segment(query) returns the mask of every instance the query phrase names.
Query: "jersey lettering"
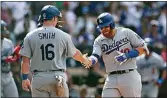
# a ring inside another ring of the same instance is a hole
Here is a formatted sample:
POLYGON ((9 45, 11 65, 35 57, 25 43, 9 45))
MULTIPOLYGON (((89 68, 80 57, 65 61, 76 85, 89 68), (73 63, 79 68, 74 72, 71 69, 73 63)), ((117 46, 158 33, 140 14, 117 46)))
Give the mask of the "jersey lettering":
POLYGON ((55 33, 52 33, 49 32, 45 33, 39 33, 38 35, 40 40, 41 39, 55 39, 55 33))
POLYGON ((40 48, 41 50, 42 55, 42 59, 44 62, 45 58, 48 60, 52 60, 55 56, 55 55, 54 51, 49 50, 49 48, 54 48, 54 45, 52 44, 47 44, 45 47, 44 44, 42 44, 40 48))
POLYGON ((101 48, 103 52, 106 52, 106 54, 110 54, 112 52, 116 50, 119 51, 119 48, 125 45, 130 42, 128 38, 126 37, 118 41, 115 41, 115 39, 111 45, 103 44, 102 43, 102 48, 101 48))

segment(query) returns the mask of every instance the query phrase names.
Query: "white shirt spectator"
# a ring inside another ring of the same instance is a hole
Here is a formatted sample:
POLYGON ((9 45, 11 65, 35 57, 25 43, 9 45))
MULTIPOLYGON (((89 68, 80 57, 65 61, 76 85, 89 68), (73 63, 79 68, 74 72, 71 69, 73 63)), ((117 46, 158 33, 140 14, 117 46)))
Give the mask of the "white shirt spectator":
POLYGON ((3 9, 7 8, 11 9, 12 13, 12 15, 16 21, 16 22, 22 19, 23 19, 25 13, 29 12, 29 6, 27 2, 2 2, 2 8, 5 8, 3 9))
MULTIPOLYGON (((17 23, 16 24, 14 31, 14 32, 16 35, 20 34, 24 32, 24 20, 20 21, 17 23)), ((31 31, 37 28, 36 23, 35 21, 31 20, 30 19, 30 24, 29 31, 31 31)), ((27 33, 28 33, 28 32, 27 31, 27 33)))
POLYGON ((74 12, 69 10, 65 13, 65 19, 67 23, 70 28, 70 33, 73 33, 75 29, 76 25, 76 16, 74 12))
POLYGON ((125 21, 125 24, 128 26, 135 26, 137 29, 140 25, 140 20, 142 16, 143 10, 142 9, 138 10, 137 9, 136 5, 137 6, 142 6, 142 2, 122 2, 121 4, 125 6, 127 6, 127 17, 125 21))
POLYGON ((85 26, 86 26, 86 32, 91 33, 95 32, 93 31, 95 27, 93 21, 89 15, 86 19, 87 20, 83 19, 85 18, 79 17, 76 25, 76 31, 77 33, 80 32, 81 29, 85 26))
POLYGON ((164 36, 165 35, 167 35, 167 33, 166 28, 167 30, 166 25, 167 27, 166 23, 167 19, 166 21, 166 15, 165 11, 162 11, 160 15, 158 20, 161 25, 162 23, 163 29, 164 36))

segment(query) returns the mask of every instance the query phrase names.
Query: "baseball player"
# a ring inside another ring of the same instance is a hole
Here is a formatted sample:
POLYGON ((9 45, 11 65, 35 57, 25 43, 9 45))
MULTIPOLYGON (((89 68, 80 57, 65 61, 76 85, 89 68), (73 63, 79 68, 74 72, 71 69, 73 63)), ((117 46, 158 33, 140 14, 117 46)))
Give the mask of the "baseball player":
POLYGON ((18 93, 16 85, 12 76, 11 67, 10 68, 10 63, 8 63, 9 58, 7 57, 12 54, 14 46, 11 40, 6 38, 6 33, 7 35, 8 31, 6 27, 7 27, 7 25, 2 19, 1 22, 1 96, 4 97, 18 97, 18 93))
POLYGON ((160 69, 162 69, 166 66, 163 65, 165 65, 163 60, 161 56, 154 52, 153 51, 153 45, 154 41, 150 38, 145 38, 145 42, 147 43, 148 48, 150 52, 150 54, 146 55, 144 55, 137 57, 136 63, 138 67, 138 70, 141 75, 142 87, 142 97, 157 97, 158 93, 158 88, 163 82, 165 77, 160 76, 160 79, 159 77, 160 69))
POLYGON ((68 87, 66 82, 67 80, 65 72, 66 70, 66 58, 68 57, 72 57, 76 60, 84 64, 88 64, 91 63, 86 56, 87 55, 82 55, 82 54, 79 50, 75 48, 74 44, 72 42, 70 35, 55 27, 57 25, 58 19, 62 17, 61 13, 55 6, 49 5, 47 5, 42 8, 40 16, 42 24, 42 27, 40 27, 28 33, 24 39, 23 47, 21 48, 20 53, 22 57, 22 69, 21 67, 22 75, 22 88, 28 92, 31 87, 32 97, 69 97, 69 92, 68 87), (28 75, 30 69, 34 74, 31 83, 30 82, 28 78, 28 75))
MULTIPOLYGON (((149 53, 149 52, 145 43, 143 39, 142 39, 133 31, 127 28, 119 27, 115 27, 115 24, 113 18, 111 14, 106 12, 101 14, 97 17, 97 21, 98 27, 101 32, 101 34, 96 38, 94 42, 92 55, 89 58, 93 65, 97 63, 98 59, 98 58, 102 57, 105 65, 106 71, 108 74, 107 78, 106 78, 102 93, 102 97, 104 98, 109 97, 122 97, 120 96, 127 97, 140 97, 141 95, 141 88, 142 86, 141 81, 141 77, 139 73, 137 71, 136 61, 136 57, 140 55, 145 53, 149 53)), ((89 68, 91 65, 85 65, 86 68, 89 68)))

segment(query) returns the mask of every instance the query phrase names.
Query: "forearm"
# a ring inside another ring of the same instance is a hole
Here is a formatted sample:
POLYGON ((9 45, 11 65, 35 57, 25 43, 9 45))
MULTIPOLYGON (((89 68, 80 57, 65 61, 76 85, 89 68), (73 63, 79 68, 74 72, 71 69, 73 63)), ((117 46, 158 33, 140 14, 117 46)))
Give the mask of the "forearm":
POLYGON ((22 74, 28 74, 30 69, 30 59, 26 57, 23 56, 22 60, 21 69, 22 74))
POLYGON ((130 58, 134 58, 143 54, 148 54, 149 52, 147 49, 147 47, 139 47, 131 50, 127 53, 125 53, 126 57, 129 59, 130 58))
POLYGON ((167 73, 165 69, 162 71, 162 76, 161 76, 164 81, 167 77, 167 73))
POLYGON ((75 55, 74 53, 73 59, 74 59, 82 63, 83 61, 84 63, 84 59, 82 54, 77 48, 75 55))

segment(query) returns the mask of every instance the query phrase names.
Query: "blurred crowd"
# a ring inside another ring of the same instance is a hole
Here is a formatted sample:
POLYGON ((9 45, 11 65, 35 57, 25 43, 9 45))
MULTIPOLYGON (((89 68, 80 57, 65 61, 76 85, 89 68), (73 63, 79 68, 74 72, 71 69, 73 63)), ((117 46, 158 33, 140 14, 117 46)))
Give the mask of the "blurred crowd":
MULTIPOLYGON (((21 43, 28 32, 36 28, 38 23, 38 16, 40 15, 40 11, 43 6, 48 4, 50 5, 54 5, 60 9, 64 18, 60 19, 65 22, 61 25, 63 25, 62 30, 70 34, 76 47, 84 53, 91 54, 94 39, 100 34, 99 30, 96 27, 96 20, 98 15, 104 12, 108 12, 112 14, 117 27, 118 26, 121 26, 129 28, 133 30, 143 38, 149 37, 156 41, 153 46, 154 46, 154 51, 160 55, 161 55, 166 63, 166 45, 167 33, 166 29, 167 3, 162 1, 154 1, 134 2, 102 1, 104 2, 98 1, 75 1, 71 2, 59 1, 47 1, 38 2, 40 1, 16 2, 9 2, 3 1, 5 2, 1 2, 1 19, 5 21, 8 25, 8 29, 10 33, 8 37, 12 40, 15 46, 21 43)), ((69 58, 67 61, 67 66, 70 70, 67 74, 69 78, 69 82, 70 94, 71 97, 78 97, 95 96, 99 98, 101 93, 103 82, 104 84, 105 71, 104 64, 101 62, 94 67, 88 70, 86 75, 81 73, 81 76, 78 76, 77 73, 75 75, 75 69, 81 69, 80 73, 85 72, 82 70, 85 70, 80 63, 73 60, 69 58)), ((12 64, 12 68, 13 76, 17 85, 19 92, 20 96, 29 96, 29 93, 23 92, 21 87, 20 68, 20 61, 19 61, 12 64)))

